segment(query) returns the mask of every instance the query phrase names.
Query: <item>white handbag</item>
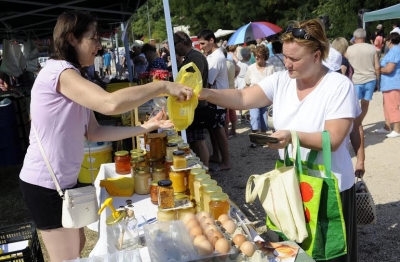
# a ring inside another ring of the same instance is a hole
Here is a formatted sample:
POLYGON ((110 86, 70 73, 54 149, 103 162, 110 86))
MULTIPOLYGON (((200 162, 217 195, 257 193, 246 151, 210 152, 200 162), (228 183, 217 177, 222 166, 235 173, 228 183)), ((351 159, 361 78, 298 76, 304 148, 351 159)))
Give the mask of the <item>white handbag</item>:
MULTIPOLYGON (((98 211, 99 209, 96 194, 96 190, 93 184, 94 178, 92 168, 90 168, 91 172, 92 184, 88 186, 77 188, 62 190, 45 153, 43 147, 41 143, 36 129, 32 123, 32 127, 35 133, 36 138, 38 142, 39 148, 51 176, 56 186, 57 191, 63 200, 62 213, 62 224, 64 228, 81 228, 95 222, 99 219, 98 211)), ((89 148, 89 158, 90 156, 90 146, 89 148)))
MULTIPOLYGON (((302 200, 298 178, 295 167, 293 166, 284 166, 260 175, 251 175, 247 181, 246 194, 246 203, 253 203, 257 196, 258 196, 269 220, 290 240, 300 243, 306 238, 308 237, 302 200), (252 185, 253 181, 255 186, 252 191, 252 185)), ((292 137, 293 159, 296 159, 298 143, 297 134, 292 131, 292 137)))

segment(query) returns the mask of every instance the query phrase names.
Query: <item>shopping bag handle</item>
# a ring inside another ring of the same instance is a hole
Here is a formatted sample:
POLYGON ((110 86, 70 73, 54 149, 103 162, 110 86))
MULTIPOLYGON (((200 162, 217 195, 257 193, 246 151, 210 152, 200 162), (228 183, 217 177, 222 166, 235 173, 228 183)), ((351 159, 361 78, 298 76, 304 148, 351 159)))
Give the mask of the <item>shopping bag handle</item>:
POLYGON ((245 199, 246 203, 253 203, 258 195, 258 191, 265 186, 264 184, 265 180, 267 180, 268 178, 268 184, 269 182, 269 178, 270 178, 269 172, 261 175, 251 175, 248 180, 247 182, 246 189, 246 194, 245 199), (257 179, 257 183, 254 183, 254 188, 252 191, 251 188, 252 184, 255 178, 259 178, 257 179))
POLYGON ((291 130, 292 148, 292 159, 294 160, 294 164, 290 159, 288 153, 288 146, 285 147, 284 152, 284 165, 287 166, 292 166, 294 165, 297 169, 297 170, 301 175, 303 173, 301 160, 300 143, 299 139, 297 135, 297 131, 291 130))
MULTIPOLYGON (((322 147, 323 159, 324 163, 323 164, 325 171, 325 173, 326 177, 330 178, 331 176, 331 149, 330 136, 329 132, 325 130, 325 131, 322 132, 322 147)), ((318 155, 319 151, 313 150, 311 150, 308 157, 307 162, 308 167, 311 168, 315 161, 318 155)))

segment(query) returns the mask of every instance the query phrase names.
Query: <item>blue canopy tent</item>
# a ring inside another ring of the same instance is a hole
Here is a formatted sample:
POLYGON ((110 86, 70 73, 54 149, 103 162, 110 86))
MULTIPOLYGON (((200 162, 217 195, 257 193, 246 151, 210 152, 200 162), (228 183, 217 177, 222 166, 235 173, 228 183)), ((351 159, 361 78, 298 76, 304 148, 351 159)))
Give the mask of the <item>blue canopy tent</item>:
POLYGON ((398 4, 389 7, 374 11, 364 13, 363 18, 363 27, 365 30, 365 23, 368 22, 380 20, 388 20, 393 19, 400 18, 400 4, 398 4))

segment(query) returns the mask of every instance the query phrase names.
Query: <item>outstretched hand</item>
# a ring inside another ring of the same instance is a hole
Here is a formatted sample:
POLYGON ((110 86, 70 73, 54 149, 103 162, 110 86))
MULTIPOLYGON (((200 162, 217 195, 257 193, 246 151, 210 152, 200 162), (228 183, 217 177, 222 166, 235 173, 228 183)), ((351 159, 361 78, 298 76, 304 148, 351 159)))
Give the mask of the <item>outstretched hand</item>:
POLYGON ((166 92, 170 95, 177 97, 179 101, 181 101, 190 100, 193 95, 193 89, 182 84, 173 82, 165 81, 166 87, 166 92))
POLYGON ((151 131, 161 128, 169 128, 173 127, 173 123, 169 120, 165 120, 168 118, 163 107, 162 110, 155 116, 149 119, 143 126, 151 131))
POLYGON ((280 130, 275 132, 270 136, 276 138, 280 141, 277 143, 271 143, 267 142, 268 147, 272 149, 281 149, 286 147, 291 141, 291 132, 288 130, 280 130))

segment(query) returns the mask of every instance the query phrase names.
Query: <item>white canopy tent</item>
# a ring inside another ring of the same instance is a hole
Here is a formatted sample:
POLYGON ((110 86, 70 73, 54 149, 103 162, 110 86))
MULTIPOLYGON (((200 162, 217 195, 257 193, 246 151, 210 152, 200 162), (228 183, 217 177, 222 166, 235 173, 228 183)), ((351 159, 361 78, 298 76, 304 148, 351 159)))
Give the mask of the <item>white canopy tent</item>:
POLYGON ((400 4, 398 4, 389 7, 374 11, 364 13, 363 18, 363 27, 365 30, 365 23, 368 22, 382 20, 388 20, 393 19, 400 18, 400 4))

